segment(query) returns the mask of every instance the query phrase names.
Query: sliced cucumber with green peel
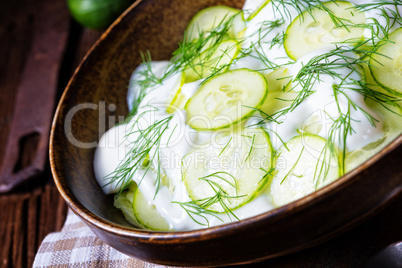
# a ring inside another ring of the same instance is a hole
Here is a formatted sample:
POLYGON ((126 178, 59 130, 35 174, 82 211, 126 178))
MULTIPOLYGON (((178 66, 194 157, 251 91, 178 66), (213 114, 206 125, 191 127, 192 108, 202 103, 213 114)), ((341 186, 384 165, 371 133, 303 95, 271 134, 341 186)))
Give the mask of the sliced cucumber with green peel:
POLYGON ((237 41, 232 39, 228 39, 216 45, 210 47, 204 51, 197 57, 186 66, 185 71, 185 82, 187 83, 195 81, 209 76, 217 70, 220 72, 227 70, 230 64, 240 51, 240 47, 237 41))
POLYGON ((259 73, 248 69, 237 69, 215 76, 208 80, 201 86, 197 92, 186 104, 185 109, 187 112, 187 123, 193 128, 197 130, 216 130, 222 128, 228 127, 237 123, 253 114, 264 102, 268 93, 267 84, 265 77, 259 73))
POLYGON ((272 147, 267 133, 261 129, 250 129, 246 128, 241 131, 227 135, 219 135, 209 143, 197 149, 182 159, 182 175, 188 192, 193 201, 207 210, 218 212, 228 212, 242 205, 254 197, 257 192, 265 185, 268 177, 267 173, 271 170, 272 164, 272 147))
POLYGON ((381 114, 384 119, 383 123, 384 123, 383 127, 384 135, 383 137, 376 141, 367 145, 360 149, 347 154, 345 160, 345 169, 347 173, 360 165, 376 154, 382 149, 396 138, 402 133, 402 107, 396 104, 392 106, 385 107, 379 103, 372 100, 367 100, 367 104, 371 109, 375 110, 381 114), (390 110, 386 109, 389 108, 390 110))
POLYGON ((291 105, 293 99, 297 96, 297 92, 290 91, 290 79, 287 68, 282 67, 272 72, 266 76, 268 87, 268 96, 263 104, 260 108, 261 111, 266 114, 271 115, 276 112, 282 109, 291 105))
POLYGON ((340 172, 338 165, 338 158, 329 152, 329 150, 325 150, 326 146, 326 140, 316 135, 304 134, 293 138, 284 146, 281 147, 278 152, 278 157, 276 161, 276 174, 272 180, 270 187, 270 191, 273 202, 276 206, 282 206, 305 196, 337 179, 340 172))
POLYGON ((148 202, 138 188, 137 188, 134 194, 134 199, 132 204, 135 216, 139 223, 148 229, 158 231, 171 231, 169 225, 166 221, 157 211, 155 207, 148 202))
POLYGON ((115 195, 114 206, 119 209, 120 209, 128 222, 133 225, 140 228, 144 228, 144 226, 140 223, 139 222, 134 214, 133 206, 134 194, 134 193, 136 189, 137 188, 135 183, 131 183, 129 189, 117 195, 115 195))
POLYGON ((200 86, 201 82, 200 80, 189 83, 184 84, 176 93, 176 95, 172 101, 170 103, 167 108, 168 113, 169 112, 173 112, 180 111, 184 109, 187 102, 197 91, 200 86))
POLYGON ((389 35, 389 40, 381 42, 378 49, 373 53, 371 58, 369 67, 374 80, 388 91, 402 98, 402 28, 399 28, 389 35))
POLYGON ((291 80, 291 76, 289 73, 288 68, 284 67, 281 67, 277 69, 266 75, 267 82, 269 87, 269 91, 277 92, 281 91, 281 92, 290 90, 289 89, 291 80))
MULTIPOLYGON (((136 185, 136 183, 131 183, 128 190, 123 192, 115 197, 114 206, 121 210, 127 221, 131 224, 135 226, 140 228, 158 231, 171 231, 169 225, 163 217, 157 212, 156 208, 147 201, 142 194, 136 185)), ((165 185, 168 182, 164 181, 165 185)))
POLYGON ((181 89, 182 87, 185 83, 185 72, 182 72, 182 76, 181 79, 180 84, 175 87, 171 90, 171 94, 168 96, 167 103, 167 107, 166 111, 169 113, 173 113, 177 111, 177 104, 179 99, 181 95, 181 89))
POLYGON ((314 112, 303 122, 301 129, 302 132, 305 133, 319 135, 325 126, 325 121, 323 121, 323 118, 327 115, 325 111, 321 110, 318 110, 314 112))
POLYGON ((203 33, 207 33, 215 28, 220 27, 227 23, 229 28, 228 31, 228 38, 238 38, 240 34, 245 27, 245 24, 242 11, 237 9, 225 6, 212 6, 214 7, 209 7, 202 10, 195 15, 188 25, 186 29, 186 37, 187 41, 191 41, 199 38, 203 33))
POLYGON ((362 61, 365 63, 361 64, 361 65, 364 71, 364 76, 366 84, 371 90, 377 91, 383 93, 388 94, 388 92, 381 87, 374 79, 371 73, 369 65, 370 65, 369 60, 371 59, 367 58, 363 58, 362 61))
MULTIPOLYGON (((263 0, 261 4, 260 4, 256 10, 251 13, 250 14, 246 19, 246 21, 249 21, 256 17, 259 13, 271 0, 263 0)), ((255 5, 254 1, 256 0, 250 0, 253 1, 253 5, 255 5)))
POLYGON ((330 1, 323 3, 322 7, 318 6, 308 10, 299 15, 289 26, 286 32, 286 38, 284 43, 285 49, 289 57, 293 59, 297 59, 309 53, 314 51, 331 47, 337 43, 346 41, 348 45, 361 41, 363 37, 364 27, 360 27, 367 22, 364 13, 353 8, 353 4, 342 1, 330 1), (336 21, 337 25, 333 22, 336 21))

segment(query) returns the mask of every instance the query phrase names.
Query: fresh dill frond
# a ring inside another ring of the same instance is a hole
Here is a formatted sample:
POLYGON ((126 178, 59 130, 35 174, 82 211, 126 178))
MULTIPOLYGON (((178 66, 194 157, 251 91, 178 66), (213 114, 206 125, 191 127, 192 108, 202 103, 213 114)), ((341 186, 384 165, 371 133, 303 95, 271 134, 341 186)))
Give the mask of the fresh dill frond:
POLYGON ((115 171, 103 178, 109 182, 106 185, 113 183, 119 188, 119 194, 130 184, 135 173, 142 171, 142 178, 137 183, 139 186, 150 169, 156 173, 156 190, 155 195, 156 195, 162 183, 163 170, 162 172, 159 149, 161 147, 162 137, 168 128, 173 115, 167 117, 157 121, 144 128, 141 125, 141 119, 149 113, 158 111, 157 108, 150 106, 150 109, 144 111, 136 117, 135 121, 128 124, 131 124, 128 134, 126 134, 124 143, 130 148, 128 152, 115 170, 115 171), (144 166, 144 163, 158 163, 155 167, 150 164, 144 166))
MULTIPOLYGON (((394 30, 396 25, 402 26, 402 19, 399 13, 387 8, 381 8, 377 10, 379 11, 378 15, 380 19, 384 19, 381 22, 378 18, 372 17, 367 19, 366 23, 362 24, 357 24, 353 26, 362 28, 372 36, 366 37, 366 44, 376 48, 380 41, 388 41, 388 35, 394 30)), ((363 12, 371 9, 367 8, 376 3, 373 3, 365 5, 367 4, 357 5, 353 7, 361 12, 363 12)))
POLYGON ((280 183, 281 186, 282 184, 286 179, 286 178, 290 176, 296 167, 298 163, 299 162, 305 148, 304 145, 296 161, 292 167, 284 177, 280 183))
POLYGON ((265 185, 265 184, 269 179, 274 177, 275 174, 274 174, 276 170, 275 167, 273 167, 268 170, 266 170, 260 167, 260 170, 264 172, 265 174, 259 182, 259 184, 264 185, 265 185))
POLYGON ((254 144, 255 140, 255 136, 257 135, 253 135, 252 140, 249 151, 244 161, 245 162, 247 161, 250 156, 253 149, 254 144))
MULTIPOLYGON (((302 0, 271 0, 272 6, 274 12, 278 12, 282 18, 292 21, 296 18, 292 16, 294 10, 296 13, 296 17, 300 16, 301 20, 305 20, 304 19, 305 12, 310 15, 314 21, 315 19, 313 12, 315 10, 321 10, 327 13, 336 27, 342 27, 346 29, 351 26, 349 21, 341 17, 336 16, 333 11, 324 5, 325 1, 315 0, 308 0, 310 1, 302 0)), ((334 2, 337 6, 338 4, 336 0, 330 0, 326 2, 334 2)))
MULTIPOLYGON (((324 182, 327 176, 327 175, 330 171, 331 163, 333 159, 337 159, 338 151, 337 153, 336 148, 337 147, 333 146, 333 143, 329 143, 327 142, 320 154, 318 158, 317 163, 315 167, 313 179, 313 183, 315 184, 315 190, 317 190, 319 186, 320 181, 324 182)), ((339 164, 339 160, 338 163, 336 164, 339 164)))
POLYGON ((387 6, 398 6, 402 5, 402 0, 394 0, 390 1, 386 0, 377 0, 379 1, 374 1, 369 3, 359 4, 358 3, 355 7, 360 10, 365 11, 369 11, 374 9, 379 10, 377 9, 387 8, 387 6))
POLYGON ((229 32, 232 26, 234 20, 238 14, 230 16, 225 16, 214 28, 209 31, 199 33, 199 37, 194 40, 186 40, 189 33, 185 33, 183 41, 179 44, 179 48, 173 52, 173 57, 161 76, 156 75, 152 68, 152 59, 149 50, 145 53, 141 52, 142 63, 143 67, 139 72, 140 78, 132 81, 130 86, 138 86, 137 92, 133 102, 133 108, 130 112, 129 117, 135 115, 142 100, 156 85, 160 85, 166 79, 186 69, 192 69, 196 71, 209 67, 212 71, 208 77, 211 77, 228 68, 230 64, 214 65, 214 63, 219 62, 222 57, 227 54, 227 51, 222 51, 222 54, 220 58, 211 59, 211 55, 215 52, 219 45, 225 40, 229 38, 229 32), (194 60, 202 53, 204 53, 204 59, 196 64, 193 64, 194 60))
MULTIPOLYGON (((362 64, 368 64, 366 59, 376 52, 370 49, 365 49, 364 45, 368 41, 366 41, 353 47, 342 45, 326 53, 312 57, 308 62, 304 64, 298 72, 293 78, 291 82, 292 86, 291 90, 298 88, 300 89, 290 106, 275 113, 265 120, 269 122, 276 120, 281 116, 293 111, 297 107, 308 97, 315 92, 313 89, 315 85, 321 81, 320 75, 328 75, 341 81, 343 85, 350 84, 357 84, 357 80, 352 80, 347 78, 352 72, 361 73, 360 66, 362 64), (344 77, 337 71, 344 68, 349 69, 349 74, 344 77)), ((351 89, 356 89, 361 92, 368 95, 372 94, 369 88, 363 91, 358 89, 360 87, 351 87, 351 89)))
MULTIPOLYGON (((346 149, 346 141, 348 137, 354 133, 351 123, 355 121, 351 114, 352 109, 364 115, 368 122, 375 128, 378 120, 349 97, 345 90, 356 91, 364 97, 374 100, 380 103, 384 106, 388 106, 388 111, 399 99, 374 91, 364 83, 365 80, 361 65, 367 64, 367 60, 371 55, 377 52, 365 46, 369 40, 366 40, 353 47, 344 45, 340 45, 326 53, 312 57, 309 61, 302 66, 299 71, 292 79, 292 90, 298 88, 298 92, 296 96, 289 107, 283 109, 265 118, 265 123, 270 122, 281 121, 278 119, 293 111, 311 95, 315 93, 315 86, 322 81, 321 76, 328 75, 337 81, 338 85, 333 86, 333 96, 337 107, 338 113, 337 117, 333 118, 329 116, 332 122, 327 134, 327 148, 332 156, 337 152, 336 143, 340 148, 342 157, 339 165, 344 173, 346 149), (344 101, 346 101, 347 111, 344 111, 339 102, 339 95, 342 95, 344 101), (357 80, 351 77, 352 74, 359 75, 361 79, 357 80), (344 70, 343 73, 339 72, 340 69, 344 70)), ((328 172, 327 161, 321 161, 321 166, 317 167, 318 173, 318 177, 325 176, 322 172, 328 172)), ((327 157, 326 154, 322 157, 327 157)))
POLYGON ((274 46, 279 45, 283 45, 286 38, 286 34, 284 33, 279 33, 273 38, 272 39, 270 44, 270 48, 271 50, 274 46))
POLYGON ((227 147, 231 141, 233 137, 230 137, 229 141, 227 143, 221 151, 218 156, 220 156, 224 151, 227 147))
POLYGON ((205 200, 199 200, 196 202, 197 201, 179 202, 174 201, 171 203, 175 203, 180 205, 186 212, 189 217, 195 222, 200 225, 209 227, 210 225, 207 215, 209 215, 216 218, 222 222, 224 221, 218 216, 216 212, 210 211, 200 206, 198 203, 201 203, 205 200))
POLYGON ((359 92, 367 99, 369 99, 379 104, 390 112, 402 117, 402 115, 394 111, 391 107, 398 107, 402 103, 401 99, 395 96, 374 90, 373 87, 378 86, 377 84, 370 84, 365 81, 361 80, 359 81, 355 81, 355 85, 356 84, 360 86, 358 88, 354 88, 352 89, 359 92))
MULTIPOLYGON (((179 45, 179 48, 173 52, 173 56, 171 60, 170 69, 175 70, 182 70, 191 69, 198 71, 196 68, 201 69, 205 66, 211 67, 211 61, 215 62, 220 60, 210 58, 216 51, 216 50, 223 41, 230 38, 229 32, 233 26, 233 22, 238 15, 238 14, 230 16, 226 15, 220 22, 217 22, 216 26, 210 30, 205 32, 200 32, 198 38, 191 40, 184 39, 179 45), (204 55, 200 61, 194 64, 195 59, 199 58, 200 54, 204 55)), ((219 72, 221 70, 216 70, 215 74, 219 72)), ((223 69, 229 65, 227 65, 220 69, 223 69)), ((189 35, 190 33, 186 33, 185 36, 189 35)), ((225 52, 221 53, 225 55, 225 52)))
POLYGON ((256 32, 250 34, 250 36, 246 37, 241 43, 252 36, 257 36, 258 38, 250 43, 246 49, 245 46, 234 61, 238 60, 247 56, 261 61, 266 67, 257 71, 272 71, 277 69, 285 65, 293 63, 289 58, 289 63, 285 64, 279 64, 270 59, 270 56, 267 55, 265 50, 260 48, 267 47, 271 49, 277 45, 283 45, 286 35, 283 31, 278 33, 272 38, 267 38, 267 36, 285 23, 285 21, 283 18, 271 21, 264 21, 260 26, 256 32))
POLYGON ((280 124, 280 122, 275 119, 272 115, 270 115, 258 108, 253 107, 245 105, 242 105, 243 107, 248 108, 257 112, 261 114, 264 118, 265 119, 261 119, 258 123, 251 125, 247 126, 250 127, 252 127, 261 125, 266 123, 267 122, 274 122, 280 124))
POLYGON ((139 72, 140 78, 130 81, 130 87, 134 87, 138 86, 137 92, 135 92, 136 95, 133 101, 133 107, 128 116, 129 118, 136 114, 140 104, 143 99, 148 92, 150 88, 156 85, 161 83, 161 79, 157 77, 154 73, 152 69, 152 64, 151 66, 152 60, 151 55, 149 51, 145 54, 141 52, 142 64, 143 68, 139 72))
POLYGON ((212 196, 188 202, 173 202, 180 205, 193 220, 197 223, 201 225, 205 225, 209 226, 209 222, 207 216, 210 215, 215 217, 222 221, 219 217, 219 212, 214 211, 210 210, 210 207, 217 204, 221 207, 226 215, 232 220, 232 218, 239 220, 239 219, 230 207, 230 200, 244 197, 246 195, 238 195, 238 189, 237 182, 234 176, 227 172, 220 171, 198 178, 198 179, 206 182, 214 192, 212 196), (236 195, 232 196, 226 191, 218 181, 223 181, 221 182, 228 185, 236 191, 236 195), (195 216, 201 217, 205 221, 200 223, 200 220, 195 216), (229 176, 225 179, 224 175, 229 176))

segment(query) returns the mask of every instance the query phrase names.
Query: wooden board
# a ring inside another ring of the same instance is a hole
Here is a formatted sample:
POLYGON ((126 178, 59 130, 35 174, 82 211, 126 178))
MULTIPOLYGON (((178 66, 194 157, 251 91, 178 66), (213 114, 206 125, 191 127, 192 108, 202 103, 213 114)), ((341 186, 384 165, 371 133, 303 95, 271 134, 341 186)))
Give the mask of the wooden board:
MULTIPOLYGON (((15 98, 11 120, 8 120, 9 131, 4 146, 4 152, 0 166, 0 192, 7 192, 30 179, 36 178, 44 172, 48 154, 47 151, 51 120, 55 105, 59 71, 66 46, 69 27, 69 16, 63 1, 38 1, 30 9, 24 10, 29 3, 20 3, 16 8, 16 12, 23 10, 28 19, 21 25, 30 27, 28 33, 20 32, 23 28, 16 28, 16 35, 21 36, 29 36, 30 38, 24 41, 30 45, 14 57, 6 57, 13 54, 4 55, 8 64, 3 65, 8 72, 7 67, 17 61, 19 55, 24 55, 24 66, 18 80, 13 86, 17 86, 13 97, 15 98), (58 14, 58 16, 49 16, 49 14, 58 14)), ((6 31, 14 28, 12 22, 6 29, 5 34, 10 32, 6 31)), ((6 36, 1 40, 14 40, 6 36)), ((9 91, 5 90, 5 97, 9 91)))

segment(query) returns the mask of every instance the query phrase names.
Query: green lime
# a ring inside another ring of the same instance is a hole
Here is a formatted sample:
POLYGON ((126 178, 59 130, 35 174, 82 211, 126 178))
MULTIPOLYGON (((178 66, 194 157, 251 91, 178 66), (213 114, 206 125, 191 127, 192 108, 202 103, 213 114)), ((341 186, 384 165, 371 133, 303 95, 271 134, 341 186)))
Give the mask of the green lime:
POLYGON ((133 0, 67 0, 67 4, 74 19, 82 25, 88 28, 97 29, 98 30, 107 28, 119 15, 133 3, 133 0))

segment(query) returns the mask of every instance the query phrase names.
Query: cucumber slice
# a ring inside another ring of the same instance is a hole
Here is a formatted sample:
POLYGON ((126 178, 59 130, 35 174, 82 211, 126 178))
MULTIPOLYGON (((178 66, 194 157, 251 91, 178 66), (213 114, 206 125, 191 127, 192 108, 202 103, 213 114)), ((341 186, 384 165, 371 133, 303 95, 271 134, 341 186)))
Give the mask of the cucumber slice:
POLYGON ((246 1, 243 7, 244 12, 246 12, 248 9, 253 10, 257 3, 257 7, 254 11, 250 12, 246 19, 246 21, 249 21, 256 17, 259 13, 271 0, 246 0, 246 1))
POLYGON ((157 212, 156 208, 147 201, 139 190, 138 187, 134 194, 134 199, 132 204, 135 216, 139 223, 148 229, 158 231, 171 231, 169 225, 163 217, 157 212))
POLYGON ((186 66, 185 73, 185 82, 187 83, 195 81, 209 76, 217 70, 224 71, 228 68, 230 64, 240 51, 240 47, 237 41, 230 39, 210 47, 204 51, 190 63, 186 66))
POLYGON ((237 9, 225 6, 212 6, 214 7, 209 7, 202 10, 195 15, 186 28, 186 32, 187 36, 186 38, 187 42, 198 39, 203 33, 207 33, 212 30, 225 24, 228 23, 230 28, 228 32, 229 38, 238 38, 240 34, 245 27, 245 24, 243 16, 243 12, 237 9))
POLYGON ((246 128, 239 132, 223 135, 219 135, 209 143, 197 149, 183 158, 182 167, 183 180, 190 196, 197 204, 210 211, 230 213, 231 210, 240 206, 253 198, 258 191, 264 186, 267 178, 267 173, 271 169, 272 163, 272 147, 267 133, 261 129, 250 129, 246 128))
POLYGON ((389 35, 389 40, 381 42, 376 52, 372 54, 369 67, 372 75, 375 81, 388 91, 402 98, 402 28, 399 28, 389 35))
POLYGON ((286 32, 286 38, 284 43, 285 49, 289 57, 293 59, 297 59, 313 51, 333 47, 333 44, 345 41, 349 44, 358 42, 363 39, 364 27, 356 27, 356 25, 366 24, 366 19, 364 13, 353 8, 353 4, 342 1, 330 1, 322 4, 322 6, 318 6, 308 10, 299 15, 289 26, 286 32), (336 25, 333 20, 334 17, 342 19, 336 25), (328 12, 331 11, 333 16, 328 12))
POLYGON ((402 133, 402 107, 396 104, 393 106, 389 107, 392 111, 392 112, 388 110, 379 103, 369 99, 367 100, 367 104, 371 109, 375 110, 381 114, 384 121, 383 129, 384 131, 384 136, 377 141, 367 145, 359 150, 354 151, 347 154, 345 160, 345 169, 347 173, 357 167, 376 154, 396 138, 402 133))
POLYGON ((381 87, 374 79, 371 73, 369 65, 370 65, 369 60, 370 62, 370 59, 366 57, 364 58, 363 59, 364 63, 362 64, 361 65, 363 69, 366 85, 372 90, 374 90, 383 93, 388 94, 388 92, 381 87))
POLYGON ((327 114, 322 110, 317 110, 312 114, 304 121, 302 126, 301 129, 304 133, 319 135, 326 126, 325 124, 327 123, 324 119, 327 114))
POLYGON ((181 90, 183 86, 185 83, 185 72, 182 72, 181 80, 179 85, 177 87, 173 88, 170 95, 168 96, 167 101, 167 107, 166 111, 169 113, 173 113, 177 111, 178 103, 178 101, 180 97, 181 90))
POLYGON ((323 151, 326 145, 326 140, 316 135, 304 134, 293 138, 284 146, 279 149, 278 156, 276 163, 276 169, 277 173, 272 180, 270 187, 270 191, 274 205, 282 206, 307 195, 337 179, 339 176, 338 159, 330 154, 328 150, 323 151))
POLYGON ((115 194, 114 206, 122 211, 123 214, 128 222, 133 225, 140 228, 144 228, 144 226, 138 222, 138 221, 134 214, 133 205, 132 207, 133 202, 134 192, 137 188, 135 183, 131 183, 129 189, 119 194, 115 194))
POLYGON ((298 94, 292 91, 286 91, 290 89, 290 79, 288 71, 286 67, 282 67, 277 69, 266 76, 269 92, 265 101, 259 109, 266 114, 271 115, 278 111, 291 105, 292 101, 298 94))
POLYGON ((187 123, 193 128, 197 130, 215 130, 233 125, 253 114, 255 112, 255 108, 259 108, 265 100, 268 92, 266 78, 259 73, 248 69, 237 69, 215 76, 207 81, 200 87, 198 91, 186 104, 185 109, 187 112, 187 123))
POLYGON ((172 112, 183 110, 185 107, 185 105, 190 98, 194 95, 199 88, 202 80, 198 80, 193 82, 184 84, 181 88, 177 91, 175 96, 170 103, 167 108, 168 113, 174 113, 172 112))
MULTIPOLYGON (((128 190, 123 192, 120 194, 115 196, 114 206, 122 211, 127 221, 131 224, 139 228, 152 230, 159 231, 172 231, 169 226, 165 219, 158 213, 155 207, 146 200, 136 185, 136 183, 131 183, 128 190)), ((164 185, 169 185, 169 182, 165 175, 162 178, 164 185)))

